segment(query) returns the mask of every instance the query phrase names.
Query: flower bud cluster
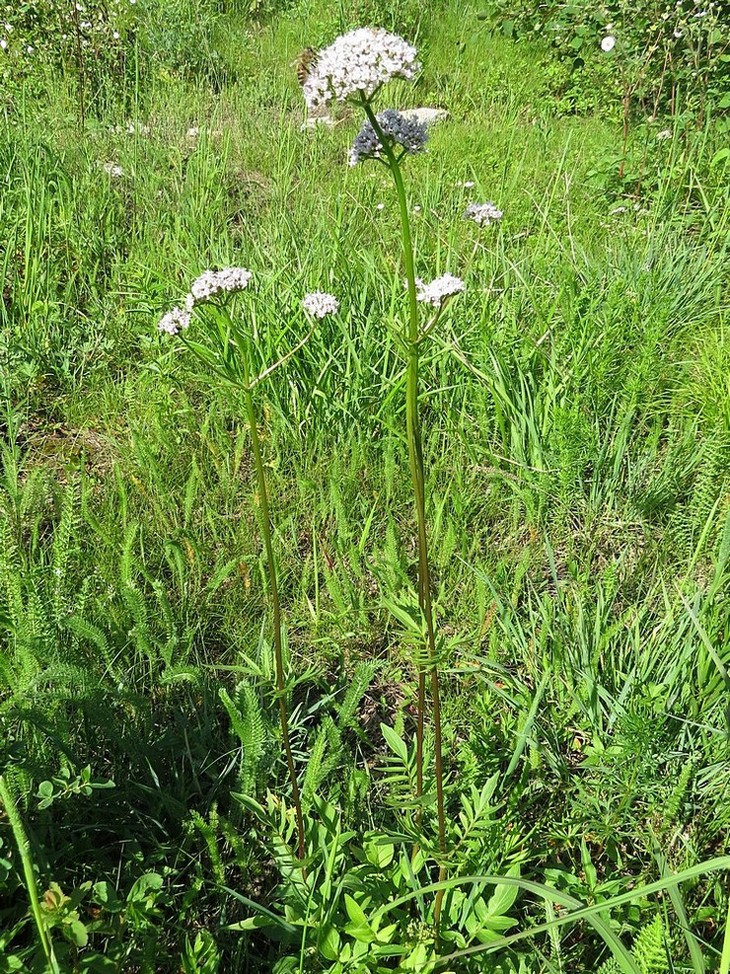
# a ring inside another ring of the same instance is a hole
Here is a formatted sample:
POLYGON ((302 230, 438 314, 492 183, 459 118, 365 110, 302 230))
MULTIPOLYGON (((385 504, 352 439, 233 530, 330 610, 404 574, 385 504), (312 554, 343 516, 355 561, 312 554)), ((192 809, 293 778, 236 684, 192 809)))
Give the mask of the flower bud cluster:
MULTIPOLYGON (((388 109, 376 116, 378 125, 391 146, 400 145, 407 154, 414 154, 424 150, 428 136, 425 123, 414 120, 392 109, 388 109)), ((349 158, 350 167, 367 158, 380 158, 383 147, 371 121, 366 121, 353 143, 349 158)))

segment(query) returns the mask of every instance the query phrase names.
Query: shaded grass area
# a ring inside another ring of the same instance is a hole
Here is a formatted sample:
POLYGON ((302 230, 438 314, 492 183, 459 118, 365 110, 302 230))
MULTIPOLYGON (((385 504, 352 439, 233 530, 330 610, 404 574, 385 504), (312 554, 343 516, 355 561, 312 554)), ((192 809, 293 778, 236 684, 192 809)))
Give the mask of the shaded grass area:
MULTIPOLYGON (((403 362, 389 326, 400 322, 404 305, 393 195, 383 172, 347 169, 347 153, 357 123, 345 115, 334 130, 303 134, 301 100, 290 63, 304 44, 325 41, 339 29, 313 7, 229 32, 224 56, 237 64, 237 79, 216 95, 188 81, 160 80, 136 119, 150 134, 109 131, 129 119, 105 118, 79 138, 63 86, 47 106, 29 101, 7 120, 0 145, 0 265, 4 416, 0 612, 7 630, 0 659, 5 760, 32 820, 45 874, 68 888, 91 875, 127 888, 146 869, 165 875, 167 935, 139 934, 141 969, 173 969, 183 935, 240 919, 241 909, 220 887, 264 897, 274 880, 232 791, 285 791, 286 774, 272 723, 261 752, 248 758, 220 689, 245 713, 237 681, 251 679, 266 710, 273 662, 262 635, 264 572, 243 403, 214 389, 190 358, 158 336, 154 324, 195 275, 209 266, 240 263, 252 269, 264 362, 268 324, 293 313, 305 289, 332 289, 346 309, 341 323, 325 324, 269 390, 263 427, 293 670, 294 739, 309 804, 325 786, 351 823, 388 822, 379 721, 412 728, 414 650, 392 607, 413 604, 413 535, 401 417, 403 362), (64 764, 116 780, 116 789, 37 813, 32 793, 64 764), (365 681, 355 714, 336 723, 353 674, 365 681), (317 766, 309 757, 333 720, 317 766)), ((606 193, 603 176, 621 141, 611 118, 553 118, 537 51, 486 35, 469 5, 456 4, 419 29, 426 71, 414 89, 393 89, 398 105, 441 104, 453 117, 434 130, 430 152, 409 167, 419 273, 463 275, 468 291, 427 349, 424 430, 437 613, 444 636, 445 716, 452 777, 462 790, 499 772, 500 825, 485 872, 522 860, 522 870, 594 902, 658 872, 657 847, 675 869, 726 849, 730 424, 727 257, 728 200, 711 130, 655 146, 640 129, 631 148, 647 173, 634 200, 606 193), (501 225, 480 233, 461 218, 468 200, 493 198, 506 213, 501 225)), ((231 970, 270 970, 275 947, 228 932, 220 935, 231 970)), ((693 923, 710 940, 722 893, 712 888, 689 900, 693 923)), ((591 971, 596 952, 579 931, 562 945, 569 963, 591 971)), ((639 912, 625 911, 624 929, 638 929, 639 912)), ((551 969, 538 950, 530 969, 551 969)))

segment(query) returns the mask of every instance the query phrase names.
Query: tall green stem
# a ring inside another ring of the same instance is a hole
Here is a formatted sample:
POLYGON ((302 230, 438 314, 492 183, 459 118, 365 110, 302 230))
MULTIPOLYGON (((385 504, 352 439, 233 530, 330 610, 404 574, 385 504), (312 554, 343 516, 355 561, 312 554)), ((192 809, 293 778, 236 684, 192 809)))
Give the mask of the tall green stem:
POLYGON ((273 549, 270 510, 265 475, 252 392, 246 374, 246 383, 243 387, 247 414, 250 429, 253 454, 258 484, 259 499, 261 511, 261 527, 267 561, 271 599, 273 610, 273 629, 276 673, 277 695, 283 744, 289 773, 298 829, 298 857, 304 860, 305 852, 304 823, 299 789, 289 735, 283 656, 282 617, 278 588, 277 572, 273 549))
POLYGON ((41 909, 29 843, 23 824, 8 786, 3 776, 0 776, 0 799, 4 806, 18 849, 21 859, 26 887, 28 894, 32 913, 48 968, 51 974, 60 974, 60 968, 54 952, 52 942, 41 909))
MULTIPOLYGON (((364 110, 380 141, 394 180, 399 202, 401 229, 409 305, 409 319, 405 337, 408 350, 406 404, 406 420, 410 467, 417 519, 419 568, 418 577, 419 606, 425 620, 427 640, 427 665, 419 664, 418 706, 416 743, 417 751, 417 798, 423 794, 423 743, 426 682, 430 678, 433 713, 439 847, 442 858, 439 873, 439 882, 445 879, 446 836, 443 779, 442 737, 438 664, 432 603, 425 504, 425 484, 421 429, 419 411, 419 323, 414 256, 405 187, 399 163, 369 103, 363 99, 364 110)), ((435 924, 438 931, 443 889, 437 893, 434 911, 435 924)))

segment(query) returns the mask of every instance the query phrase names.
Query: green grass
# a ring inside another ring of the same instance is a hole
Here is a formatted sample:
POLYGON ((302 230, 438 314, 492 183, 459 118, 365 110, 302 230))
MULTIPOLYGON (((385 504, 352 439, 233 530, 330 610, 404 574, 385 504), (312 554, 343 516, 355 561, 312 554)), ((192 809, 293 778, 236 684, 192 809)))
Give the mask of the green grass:
MULTIPOLYGON (((0 513, 0 712, 3 767, 31 831, 41 883, 58 882, 67 894, 85 880, 107 880, 125 896, 140 875, 155 870, 165 879, 159 918, 139 919, 114 970, 177 970, 185 938, 208 929, 220 944, 223 971, 271 971, 277 947, 221 928, 248 913, 222 886, 264 902, 274 888, 270 860, 232 792, 286 794, 286 770, 277 741, 270 687, 274 664, 261 632, 267 611, 254 482, 242 402, 213 384, 189 355, 156 334, 155 323, 202 269, 230 263, 251 267, 264 362, 273 324, 293 313, 305 290, 331 289, 343 302, 342 322, 323 323, 303 352, 266 386, 265 447, 293 673, 294 744, 312 816, 317 792, 342 807, 348 828, 389 827, 380 720, 411 731, 415 650, 391 609, 414 603, 414 531, 403 428, 403 362, 390 330, 404 315, 395 197, 380 167, 348 169, 347 152, 358 122, 346 117, 332 132, 302 133, 303 105, 290 62, 304 45, 331 40, 342 24, 304 3, 258 27, 231 13, 220 48, 233 78, 215 95, 204 84, 163 75, 152 84, 135 118, 150 134, 113 134, 129 117, 107 114, 80 135, 73 121, 73 85, 59 84, 50 100, 21 99, 0 133, 0 309, 4 434, 0 513), (37 810, 37 785, 67 767, 87 766, 117 787, 37 810), (354 674, 364 682, 353 714, 338 710, 354 674), (230 724, 231 706, 250 724, 239 739, 230 724), (102 169, 111 160, 125 171, 117 180, 102 169)), ((456 2, 423 21, 417 38, 426 69, 416 87, 393 87, 395 104, 445 106, 453 116, 434 130, 429 153, 407 165, 420 275, 461 274, 468 289, 425 353, 424 435, 437 615, 446 640, 444 708, 451 780, 463 791, 498 774, 496 836, 476 871, 497 873, 519 859, 523 873, 592 903, 673 870, 728 851, 727 669, 730 664, 730 344, 728 340, 728 195, 721 165, 709 165, 722 137, 711 128, 649 148, 640 195, 626 199, 606 178, 622 142, 616 117, 555 117, 539 50, 488 35, 469 2, 456 2), (493 199, 506 213, 501 224, 480 233, 460 218, 469 199, 493 199)), ((536 941, 511 970, 594 971, 605 957, 583 927, 536 941)), ((727 895, 720 880, 684 890, 687 918, 715 968, 727 895)), ((666 908, 650 899, 615 911, 617 932, 634 936, 666 908)), ((665 919, 675 971, 690 963, 679 919, 665 919)), ((0 886, 22 903, 15 860, 0 886)), ((648 152, 639 125, 630 149, 638 161, 648 152)), ((2 907, 8 927, 24 912, 2 907)))

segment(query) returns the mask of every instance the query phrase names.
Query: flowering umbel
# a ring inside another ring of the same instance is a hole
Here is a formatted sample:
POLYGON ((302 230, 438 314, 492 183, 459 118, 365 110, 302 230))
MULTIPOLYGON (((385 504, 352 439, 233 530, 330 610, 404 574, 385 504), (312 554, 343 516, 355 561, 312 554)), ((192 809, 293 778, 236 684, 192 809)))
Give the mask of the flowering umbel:
POLYGON ((252 277, 251 272, 244 267, 229 267, 218 271, 207 270, 192 283, 190 291, 186 299, 186 306, 189 312, 197 305, 221 294, 234 293, 245 289, 252 277))
POLYGON ((189 327, 191 319, 191 315, 188 310, 178 307, 174 307, 161 318, 158 324, 158 331, 174 336, 181 332, 189 327))
POLYGON ((304 310, 310 314, 314 318, 321 319, 330 314, 336 314, 339 308, 339 302, 336 297, 328 293, 319 291, 309 293, 303 298, 302 305, 304 310))
POLYGON ((370 99, 383 84, 395 78, 412 80, 420 69, 416 50, 400 37, 381 28, 359 28, 337 38, 331 45, 319 52, 317 59, 303 85, 303 94, 310 111, 334 101, 344 101, 349 97, 357 95, 370 99))
POLYGON ((489 225, 502 219, 503 212, 497 208, 495 204, 490 201, 485 203, 472 203, 468 205, 464 217, 472 220, 480 227, 489 225))
MULTIPOLYGON (((390 146, 400 146, 405 154, 414 154, 424 150, 427 139, 426 124, 410 118, 391 108, 375 116, 377 123, 390 146)), ((352 167, 364 159, 381 157, 383 147, 372 123, 368 120, 364 124, 360 132, 355 139, 349 157, 349 162, 352 167)))
POLYGON ((465 285, 463 280, 448 273, 426 284, 420 279, 416 279, 417 293, 417 300, 428 303, 439 308, 445 300, 457 294, 465 291, 465 285))

